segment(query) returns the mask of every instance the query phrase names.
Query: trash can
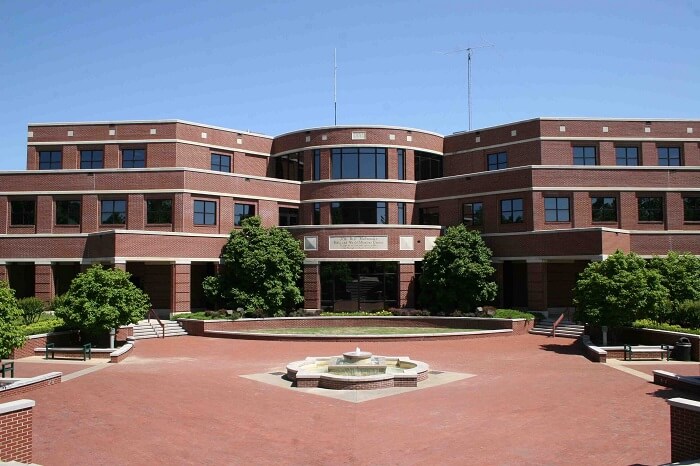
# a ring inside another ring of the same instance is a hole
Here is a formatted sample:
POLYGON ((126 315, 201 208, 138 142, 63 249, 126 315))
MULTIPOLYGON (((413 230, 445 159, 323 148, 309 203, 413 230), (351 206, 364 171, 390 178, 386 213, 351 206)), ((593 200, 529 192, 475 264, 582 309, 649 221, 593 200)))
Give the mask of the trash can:
POLYGON ((691 361, 691 343, 687 337, 682 337, 674 344, 674 359, 681 361, 691 361))

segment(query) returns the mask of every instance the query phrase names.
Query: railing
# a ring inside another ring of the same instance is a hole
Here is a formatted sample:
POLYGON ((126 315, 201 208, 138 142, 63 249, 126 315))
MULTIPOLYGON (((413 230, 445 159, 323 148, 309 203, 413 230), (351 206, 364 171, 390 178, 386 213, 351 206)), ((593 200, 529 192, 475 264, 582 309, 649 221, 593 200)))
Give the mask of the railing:
POLYGON ((552 327, 552 335, 550 336, 555 337, 556 335, 556 331, 557 327, 563 320, 565 316, 565 315, 563 312, 557 319, 554 323, 552 327))
POLYGON ((147 315, 148 321, 150 325, 150 321, 152 315, 157 321, 160 325, 162 329, 162 337, 164 340, 165 336, 165 325, 160 319, 154 309, 150 309, 147 315))

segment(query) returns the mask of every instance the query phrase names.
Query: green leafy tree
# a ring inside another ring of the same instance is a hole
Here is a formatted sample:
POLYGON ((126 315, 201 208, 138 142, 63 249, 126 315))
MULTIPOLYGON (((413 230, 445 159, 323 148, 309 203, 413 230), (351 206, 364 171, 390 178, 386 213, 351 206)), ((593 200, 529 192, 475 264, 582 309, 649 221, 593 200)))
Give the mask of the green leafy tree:
POLYGON ((633 253, 626 254, 619 250, 602 261, 590 263, 580 275, 574 288, 574 303, 577 307, 578 319, 588 323, 603 326, 603 343, 607 345, 607 327, 627 326, 636 320, 661 311, 668 305, 668 289, 662 285, 662 278, 658 271, 646 267, 645 260, 633 253))
POLYGON ((151 305, 148 295, 134 285, 130 280, 130 274, 122 270, 105 268, 98 264, 91 267, 86 271, 77 275, 72 281, 68 292, 54 301, 53 306, 56 316, 62 319, 68 327, 79 329, 90 336, 102 334, 123 325, 134 323, 144 318, 151 305))
POLYGON ((42 301, 35 297, 28 297, 17 300, 17 303, 22 313, 22 319, 25 325, 31 324, 37 322, 45 311, 47 310, 47 305, 42 301))
POLYGON ((9 286, 6 281, 0 281, 0 359, 9 356, 13 349, 21 346, 24 342, 25 338, 20 326, 22 315, 21 311, 18 307, 14 292, 9 286))
POLYGON ((436 239, 434 248, 425 255, 423 262, 423 271, 421 277, 421 303, 433 312, 447 312, 456 310, 470 312, 477 306, 485 304, 493 300, 497 293, 497 286, 493 279, 495 271, 491 264, 492 252, 485 244, 479 233, 461 225, 448 228, 444 235, 436 239))
POLYGON ((669 291, 670 304, 665 313, 660 315, 649 316, 660 322, 667 322, 684 325, 677 321, 683 311, 681 304, 687 301, 700 301, 700 258, 688 253, 681 253, 670 251, 666 258, 654 257, 649 261, 648 267, 659 272, 663 284, 669 291))
POLYGON ((232 231, 221 255, 221 271, 216 277, 207 277, 204 283, 205 292, 209 299, 232 309, 242 308, 248 313, 267 316, 278 315, 285 311, 294 310, 303 300, 297 281, 301 277, 304 255, 298 241, 286 230, 274 227, 268 228, 262 227, 260 218, 256 216, 243 220, 241 229, 232 231))

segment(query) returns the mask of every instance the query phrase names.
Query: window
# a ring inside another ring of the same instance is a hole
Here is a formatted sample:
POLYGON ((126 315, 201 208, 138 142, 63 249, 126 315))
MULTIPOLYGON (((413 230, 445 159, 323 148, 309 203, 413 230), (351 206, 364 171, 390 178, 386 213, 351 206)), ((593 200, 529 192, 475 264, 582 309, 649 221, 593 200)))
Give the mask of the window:
POLYGON ((304 173, 303 152, 298 152, 281 156, 275 158, 275 178, 299 181, 303 180, 304 173))
POLYGON ((548 197, 544 199, 545 213, 545 222, 570 222, 569 197, 548 197))
POLYGON ((700 221, 700 197, 683 197, 684 205, 684 221, 691 222, 700 221))
POLYGON ((501 223, 505 224, 512 223, 523 223, 524 220, 523 215, 523 199, 508 199, 506 200, 501 200, 501 223))
POLYGON ((483 203, 479 202, 472 203, 464 203, 462 207, 463 220, 463 224, 467 226, 479 226, 483 225, 483 203))
POLYGON ((122 149, 122 168, 144 168, 146 164, 145 163, 145 149, 122 149))
POLYGON ((106 225, 126 224, 127 213, 126 208, 126 200, 101 200, 101 224, 106 225))
POLYGON ((419 151, 415 151, 414 154, 415 177, 416 181, 437 178, 443 176, 443 158, 439 155, 419 151))
POLYGON ((36 206, 34 200, 15 200, 11 202, 11 225, 23 226, 24 225, 35 225, 35 220, 36 206))
POLYGON ((574 165, 597 165, 597 152, 595 146, 573 146, 573 161, 574 165))
POLYGON ((249 217, 255 216, 255 205, 247 204, 240 204, 236 203, 234 207, 234 226, 240 226, 243 220, 249 217))
POLYGON ((172 199, 146 199, 147 221, 148 224, 172 224, 172 199))
POLYGON ((287 226, 298 225, 298 217, 299 209, 295 208, 291 208, 279 207, 279 226, 287 226))
POLYGON ((315 149, 313 152, 313 180, 320 180, 320 173, 321 169, 320 164, 320 149, 315 149))
POLYGON ((331 205, 331 215, 333 224, 387 224, 387 202, 333 202, 331 205))
POLYGON ((617 214, 616 197, 591 197, 592 207, 592 222, 617 222, 617 214))
POLYGON ((194 225, 216 225, 216 202, 212 201, 194 200, 194 225))
POLYGON ((659 222, 663 221, 663 197, 638 197, 638 220, 641 222, 659 222))
POLYGON ((657 147, 658 159, 658 166, 681 166, 681 156, 679 147, 657 147))
POLYGON ((639 165, 638 158, 638 147, 615 147, 616 157, 616 164, 620 166, 635 166, 639 165))
POLYGON ((402 225, 406 224, 406 204, 402 202, 397 203, 398 224, 402 225))
POLYGON ((339 148, 332 150, 331 154, 332 158, 332 179, 387 179, 386 165, 386 149, 382 148, 339 148))
POLYGON ((81 217, 81 201, 77 200, 56 200, 56 225, 80 225, 81 217))
POLYGON ((211 154, 211 170, 215 171, 224 172, 231 172, 231 157, 228 155, 215 154, 211 154))
POLYGON ((103 150, 80 150, 80 169, 99 169, 103 168, 103 150))
POLYGON ((429 207, 427 208, 419 208, 419 224, 424 225, 440 225, 439 220, 439 207, 429 207))
POLYGON ((405 180, 405 149, 397 149, 397 168, 398 166, 397 175, 397 180, 405 180))
POLYGON ((321 208, 320 203, 314 203, 313 206, 313 214, 312 223, 315 225, 320 225, 321 223, 321 208))
POLYGON ((492 170, 503 169, 507 168, 508 164, 508 158, 506 152, 501 152, 499 153, 487 154, 487 168, 489 171, 492 170))
POLYGON ((39 154, 39 170, 62 169, 62 151, 40 151, 39 154))

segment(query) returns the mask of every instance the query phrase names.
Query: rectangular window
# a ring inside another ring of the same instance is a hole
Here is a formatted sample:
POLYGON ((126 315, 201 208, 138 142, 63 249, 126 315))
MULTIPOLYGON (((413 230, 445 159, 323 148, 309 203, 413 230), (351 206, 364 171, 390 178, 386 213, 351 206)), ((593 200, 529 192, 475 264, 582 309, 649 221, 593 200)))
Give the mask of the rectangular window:
POLYGON ((679 147, 657 147, 658 159, 658 166, 681 166, 681 151, 679 147))
POLYGON ((464 226, 479 226, 483 225, 483 203, 479 202, 472 203, 464 203, 462 207, 463 221, 464 226))
POLYGON ((62 169, 62 151, 39 151, 39 169, 41 170, 62 169))
POLYGON ((386 148, 338 148, 331 151, 332 179, 387 179, 387 168, 386 148))
POLYGON ((617 207, 616 203, 617 201, 616 197, 591 197, 592 207, 592 222, 617 222, 617 207))
POLYGON ((500 204, 501 208, 501 223, 505 224, 514 223, 524 223, 523 208, 523 200, 519 198, 517 199, 511 199, 501 200, 500 204))
POLYGON ((414 157, 415 179, 417 181, 431 179, 441 177, 443 176, 443 156, 419 151, 414 151, 414 157))
POLYGON ((57 200, 55 204, 56 208, 56 225, 80 225, 81 221, 81 200, 57 200))
POLYGON ((313 180, 320 180, 321 163, 320 160, 320 149, 315 149, 313 152, 313 180))
POLYGON ((419 224, 424 225, 440 225, 439 220, 439 207, 429 207, 427 208, 419 208, 419 224))
POLYGON ((387 224, 387 202, 332 202, 331 207, 332 224, 387 224))
POLYGON ((597 165, 597 151, 595 146, 573 146, 573 165, 597 165))
POLYGON ((148 224, 172 224, 172 199, 150 199, 146 200, 147 220, 148 224))
POLYGON ((545 222, 570 222, 569 197, 548 197, 544 199, 545 215, 545 222))
POLYGON ((638 147, 615 147, 616 157, 616 164, 619 166, 635 166, 639 165, 638 156, 638 147))
POLYGON ((145 168, 146 165, 145 160, 145 149, 122 149, 122 168, 145 168))
POLYGON ((194 200, 194 216, 193 221, 194 225, 216 225, 216 202, 214 201, 194 200))
POLYGON ((638 220, 641 222, 659 222, 663 221, 663 197, 638 197, 638 220))
POLYGON ((321 204, 319 203, 314 203, 313 206, 313 214, 312 223, 315 225, 320 225, 321 223, 321 204))
POLYGON ((231 157, 228 155, 215 154, 211 154, 211 170, 216 171, 223 172, 227 172, 227 173, 231 172, 231 157))
POLYGON ((500 153, 487 154, 487 168, 490 172, 490 170, 504 169, 508 167, 508 158, 506 152, 498 152, 500 153))
POLYGON ((407 224, 406 223, 406 204, 402 202, 397 203, 398 224, 403 225, 407 224))
POLYGON ((689 222, 695 222, 700 221, 700 197, 683 197, 684 205, 684 221, 689 222))
POLYGON ((405 149, 397 149, 397 180, 405 180, 405 149))
POLYGON ((299 209, 295 208, 291 208, 279 207, 279 226, 289 226, 298 225, 299 209))
POLYGON ((126 224, 127 215, 126 204, 126 200, 101 200, 101 224, 106 225, 119 225, 126 224))
POLYGON ((24 226, 35 225, 36 209, 36 205, 34 200, 15 200, 10 202, 11 206, 11 225, 24 226))
POLYGON ((80 169, 103 169, 103 150, 80 150, 80 169))
POLYGON ((243 220, 249 217, 255 216, 255 205, 247 204, 240 204, 236 203, 234 207, 234 226, 240 226, 243 220))
POLYGON ((303 161, 303 152, 295 152, 297 153, 288 154, 281 156, 275 158, 275 178, 299 181, 303 181, 304 164, 303 161))

